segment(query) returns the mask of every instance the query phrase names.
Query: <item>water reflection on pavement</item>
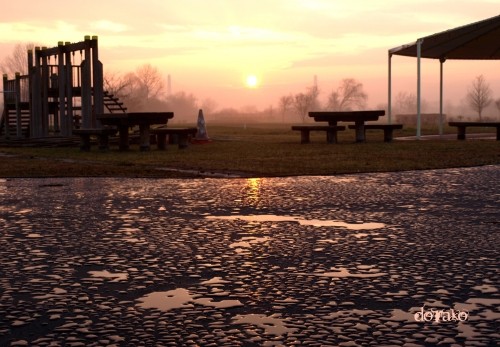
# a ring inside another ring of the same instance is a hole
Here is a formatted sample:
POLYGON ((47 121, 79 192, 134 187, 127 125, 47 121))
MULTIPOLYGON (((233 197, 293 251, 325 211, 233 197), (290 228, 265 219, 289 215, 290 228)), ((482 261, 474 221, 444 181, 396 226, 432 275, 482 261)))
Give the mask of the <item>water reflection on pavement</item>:
POLYGON ((478 168, 318 177, 170 180, 81 178, 0 180, 0 345, 131 346, 172 345, 226 346, 321 345, 341 346, 392 345, 409 346, 456 345, 493 346, 500 337, 499 249, 500 245, 500 166, 478 168))

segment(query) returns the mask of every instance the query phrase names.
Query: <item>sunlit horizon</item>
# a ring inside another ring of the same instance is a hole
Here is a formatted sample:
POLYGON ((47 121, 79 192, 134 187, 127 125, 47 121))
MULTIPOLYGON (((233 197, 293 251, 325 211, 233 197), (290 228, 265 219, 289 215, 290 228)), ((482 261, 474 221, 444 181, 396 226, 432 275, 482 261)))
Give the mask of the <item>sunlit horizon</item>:
MULTIPOLYGON (((495 16, 498 11, 498 2, 483 0, 472 3, 451 1, 388 0, 375 2, 358 0, 333 2, 325 0, 268 1, 258 0, 251 3, 230 1, 203 2, 194 0, 175 3, 159 0, 140 2, 110 0, 106 2, 91 0, 84 4, 68 4, 61 0, 50 0, 40 3, 22 0, 4 4, 0 17, 0 62, 11 53, 16 44, 31 42, 50 47, 56 46, 58 41, 82 41, 85 35, 97 35, 99 42, 99 55, 105 71, 122 74, 133 71, 146 63, 158 68, 165 80, 170 74, 172 93, 183 92, 194 94, 200 104, 205 100, 212 100, 218 109, 226 107, 252 107, 261 110, 271 107, 277 107, 281 96, 303 92, 316 81, 323 101, 345 78, 353 78, 362 83, 368 96, 367 107, 374 108, 387 103, 387 51, 393 47, 412 42, 421 37, 495 16)), ((498 62, 471 61, 448 61, 445 65, 445 102, 469 113, 463 103, 468 87, 476 76, 483 75, 491 86, 495 100, 500 97, 500 76, 491 73, 498 70, 498 62)), ((416 93, 416 60, 397 56, 393 61, 393 93, 403 92, 416 93)), ((439 98, 439 61, 425 60, 422 66, 422 92, 432 112, 437 112, 436 104, 439 98)))

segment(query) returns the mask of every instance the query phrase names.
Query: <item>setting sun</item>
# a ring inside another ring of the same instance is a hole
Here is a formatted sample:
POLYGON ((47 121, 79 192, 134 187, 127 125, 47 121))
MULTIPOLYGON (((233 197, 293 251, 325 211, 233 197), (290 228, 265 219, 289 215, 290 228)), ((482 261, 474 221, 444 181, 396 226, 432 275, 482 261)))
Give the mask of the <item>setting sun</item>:
POLYGON ((254 75, 248 75, 246 79, 246 84, 248 88, 256 88, 258 85, 258 80, 256 76, 254 75))

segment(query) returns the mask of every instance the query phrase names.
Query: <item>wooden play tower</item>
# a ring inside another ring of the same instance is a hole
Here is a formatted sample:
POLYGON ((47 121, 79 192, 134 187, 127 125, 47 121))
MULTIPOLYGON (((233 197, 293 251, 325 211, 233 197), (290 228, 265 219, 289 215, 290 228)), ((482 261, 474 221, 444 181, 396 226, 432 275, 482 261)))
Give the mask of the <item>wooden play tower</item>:
POLYGON ((3 76, 4 109, 0 123, 0 136, 7 138, 40 138, 57 136, 64 137, 71 137, 73 129, 80 128, 95 128, 100 126, 96 120, 96 114, 103 114, 105 106, 108 112, 125 112, 126 109, 118 99, 103 90, 103 66, 98 57, 98 42, 97 37, 85 36, 84 41, 75 43, 59 42, 57 46, 52 48, 43 48, 37 47, 32 51, 28 51, 28 75, 21 75, 17 73, 14 79, 9 80, 7 75, 3 76))

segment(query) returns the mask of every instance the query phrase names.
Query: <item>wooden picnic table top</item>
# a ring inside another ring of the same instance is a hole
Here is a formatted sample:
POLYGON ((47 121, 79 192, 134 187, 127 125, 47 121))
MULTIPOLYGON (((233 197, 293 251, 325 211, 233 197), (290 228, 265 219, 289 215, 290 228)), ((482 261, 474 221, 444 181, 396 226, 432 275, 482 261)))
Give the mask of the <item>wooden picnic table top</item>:
POLYGON ((143 125, 162 124, 166 124, 168 120, 174 117, 174 112, 131 112, 129 113, 103 114, 96 115, 96 119, 100 121, 104 125, 126 126, 143 125))
POLYGON ((309 117, 313 117, 315 121, 320 122, 336 122, 340 121, 347 122, 355 122, 376 121, 381 116, 385 115, 385 110, 364 110, 362 111, 329 111, 309 112, 309 117))

